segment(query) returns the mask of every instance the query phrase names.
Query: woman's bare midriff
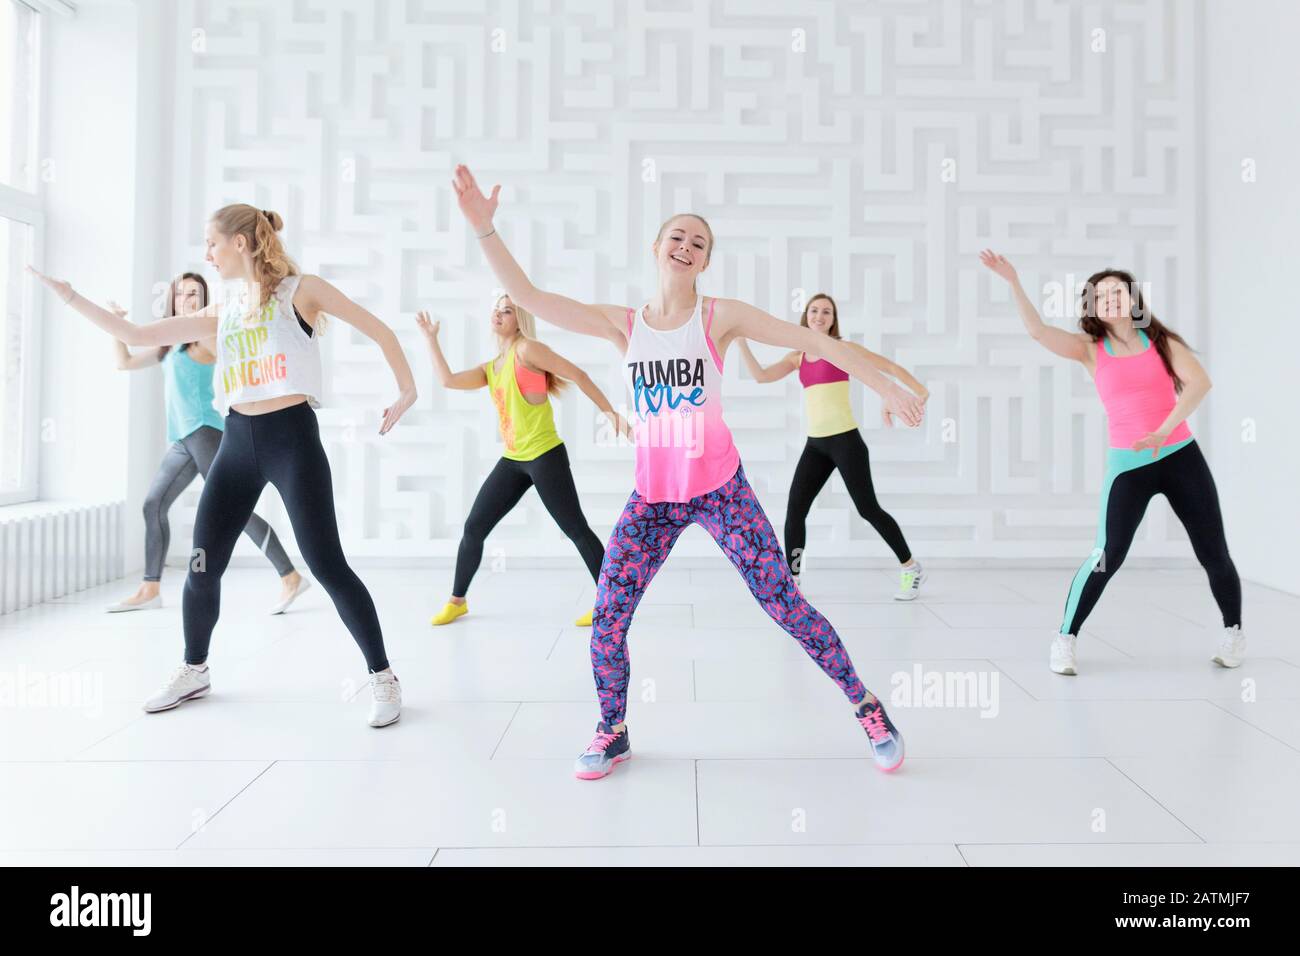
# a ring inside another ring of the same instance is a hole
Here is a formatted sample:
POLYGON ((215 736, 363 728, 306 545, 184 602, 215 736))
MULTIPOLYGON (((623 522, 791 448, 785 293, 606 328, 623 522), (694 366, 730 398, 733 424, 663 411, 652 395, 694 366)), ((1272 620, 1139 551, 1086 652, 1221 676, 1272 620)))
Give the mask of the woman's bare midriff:
POLYGON ((296 393, 288 395, 251 402, 238 403, 231 406, 233 410, 244 415, 253 416, 271 413, 307 401, 308 397, 304 394, 296 393))

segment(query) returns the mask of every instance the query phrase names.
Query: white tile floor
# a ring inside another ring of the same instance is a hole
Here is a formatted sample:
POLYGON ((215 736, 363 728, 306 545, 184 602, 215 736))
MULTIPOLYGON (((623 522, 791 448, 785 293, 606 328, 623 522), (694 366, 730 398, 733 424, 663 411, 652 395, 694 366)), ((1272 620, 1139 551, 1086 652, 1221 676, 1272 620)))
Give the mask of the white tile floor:
POLYGON ((1112 584, 1080 642, 1080 677, 1051 675, 1045 660, 1071 571, 934 569, 922 601, 906 606, 891 602, 892 576, 883 570, 809 572, 804 589, 840 631, 867 685, 886 697, 919 671, 969 679, 985 696, 910 699, 890 707, 909 744, 904 772, 882 776, 867 760, 865 739, 837 690, 761 612, 728 566, 685 561, 664 570, 646 596, 631 634, 633 689, 629 718, 636 758, 602 782, 577 782, 569 771, 597 719, 584 630, 570 624, 593 596, 579 569, 484 571, 474 585, 471 616, 440 630, 426 625, 448 587, 447 571, 362 569, 376 599, 407 704, 400 724, 378 732, 366 726, 365 674, 360 656, 319 588, 283 618, 264 615, 276 582, 265 569, 236 568, 223 584, 226 610, 213 643, 214 694, 165 715, 144 715, 138 703, 165 678, 180 656, 179 572, 168 575, 163 610, 108 616, 101 607, 134 588, 123 581, 0 618, 0 864, 663 865, 1151 865, 1300 864, 1300 689, 1299 598, 1247 584, 1244 599, 1252 656, 1238 672, 1212 666, 1216 613, 1200 570, 1130 570, 1112 584))

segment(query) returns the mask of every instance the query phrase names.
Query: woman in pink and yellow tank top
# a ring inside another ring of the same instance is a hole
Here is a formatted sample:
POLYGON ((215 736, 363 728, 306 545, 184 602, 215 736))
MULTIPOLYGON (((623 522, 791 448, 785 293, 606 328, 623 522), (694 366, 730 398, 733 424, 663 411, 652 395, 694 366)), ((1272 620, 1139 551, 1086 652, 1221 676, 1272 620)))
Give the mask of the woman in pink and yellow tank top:
POLYGON ((1009 283, 1021 318, 1029 334, 1054 354, 1080 362, 1092 376, 1108 418, 1109 446, 1101 499, 1101 514, 1095 547, 1072 581, 1059 634, 1054 637, 1050 657, 1051 670, 1064 675, 1076 675, 1076 637, 1109 581, 1122 564, 1151 498, 1163 494, 1187 531, 1195 555, 1207 572, 1211 590, 1222 614, 1224 631, 1212 660, 1223 667, 1236 667, 1244 660, 1245 640, 1241 631, 1241 586, 1226 543, 1218 496, 1209 468, 1185 421, 1210 390, 1210 379, 1184 340, 1152 315, 1132 274, 1119 270, 1103 270, 1085 282, 1080 301, 1080 332, 1072 333, 1045 324, 1019 282, 1015 268, 1003 257, 987 249, 980 255, 984 266, 1009 283))
POLYGON ((921 422, 924 403, 884 377, 846 344, 783 321, 741 301, 700 297, 695 286, 713 251, 713 234, 702 217, 678 214, 663 224, 652 244, 659 275, 658 294, 639 310, 618 305, 590 305, 536 288, 516 262, 493 226, 499 187, 485 197, 467 167, 458 166, 453 183, 460 206, 499 282, 513 301, 556 326, 608 340, 620 353, 635 435, 636 485, 609 539, 599 578, 590 652, 602 716, 594 739, 578 760, 574 772, 582 780, 603 777, 631 754, 625 721, 629 670, 626 635, 637 605, 680 534, 695 523, 711 535, 742 576, 759 604, 844 691, 866 733, 878 767, 895 770, 903 761, 903 741, 880 701, 863 686, 841 641, 827 620, 800 595, 774 532, 747 479, 721 408, 723 361, 729 342, 742 338, 809 352, 834 362, 882 394, 886 415, 914 426, 921 422))
MULTIPOLYGON (((849 390, 850 375, 831 361, 794 350, 770 366, 761 366, 743 338, 739 343, 742 358, 756 382, 775 382, 796 371, 802 386, 808 438, 793 475, 786 512, 785 541, 787 560, 798 583, 804 562, 807 517, 816 498, 834 471, 838 470, 861 517, 870 523, 894 553, 900 564, 900 583, 895 600, 915 600, 925 576, 894 518, 881 507, 875 495, 868 450, 852 412, 849 390)), ((841 341, 837 303, 828 295, 820 292, 806 302, 799 325, 841 341)), ((884 374, 899 380, 925 402, 929 391, 901 366, 852 342, 844 342, 884 374)))

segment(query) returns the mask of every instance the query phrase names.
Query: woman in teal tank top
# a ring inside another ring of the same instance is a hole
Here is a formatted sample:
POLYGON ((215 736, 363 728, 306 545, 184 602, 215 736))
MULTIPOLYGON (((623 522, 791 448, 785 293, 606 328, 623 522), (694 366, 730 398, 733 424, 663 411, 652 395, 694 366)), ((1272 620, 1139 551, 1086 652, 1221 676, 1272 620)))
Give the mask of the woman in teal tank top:
MULTIPOLYGON (((201 341, 174 348, 162 347, 135 354, 115 338, 118 369, 133 371, 161 364, 164 373, 168 448, 147 494, 143 510, 145 522, 145 572, 137 593, 107 608, 112 613, 161 607, 160 582, 170 537, 167 515, 173 503, 198 474, 206 476, 220 443, 224 420, 213 404, 213 375, 214 353, 201 341)), ((282 613, 311 584, 297 572, 272 528, 254 513, 244 530, 270 561, 281 578, 281 593, 270 613, 282 613)), ((196 312, 207 306, 208 288, 201 275, 186 272, 172 282, 165 307, 165 316, 196 312)))

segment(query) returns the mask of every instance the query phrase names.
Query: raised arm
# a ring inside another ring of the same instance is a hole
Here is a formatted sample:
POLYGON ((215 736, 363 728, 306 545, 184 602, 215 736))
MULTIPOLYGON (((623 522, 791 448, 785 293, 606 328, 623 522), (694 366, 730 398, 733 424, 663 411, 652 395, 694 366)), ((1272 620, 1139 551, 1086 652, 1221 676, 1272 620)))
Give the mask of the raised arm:
POLYGON ((626 349, 626 309, 620 306, 594 305, 579 302, 568 297, 538 289, 523 271, 493 226, 493 218, 498 205, 499 185, 494 186, 490 198, 483 194, 469 169, 463 165, 458 165, 452 183, 462 212, 478 239, 484 255, 506 294, 517 304, 542 319, 564 329, 610 340, 621 352, 626 349))
POLYGON ((1158 457, 1161 449, 1170 434, 1192 414, 1213 386, 1208 374, 1189 348, 1181 342, 1169 339, 1172 366, 1175 374, 1182 384, 1175 406, 1156 431, 1145 436, 1133 445, 1134 450, 1152 449, 1154 457, 1158 457))
POLYGON ((732 299, 718 299, 711 334, 722 354, 732 337, 741 337, 768 344, 809 353, 828 360, 861 381, 879 394, 884 405, 885 422, 892 424, 891 416, 896 416, 909 426, 919 426, 923 417, 923 401, 886 377, 848 343, 790 322, 783 321, 751 305, 732 299))
POLYGON ((420 311, 417 316, 417 324, 423 334, 429 350, 436 377, 444 388, 463 390, 472 390, 488 386, 486 374, 481 365, 461 372, 452 372, 442 351, 437 337, 440 329, 440 321, 432 321, 427 311, 420 311))
POLYGON ((630 439, 634 437, 630 425, 614 408, 602 391, 584 370, 539 341, 524 338, 516 350, 516 360, 522 360, 527 366, 574 382, 607 418, 616 431, 630 439))
POLYGON ((777 381, 787 376, 798 369, 799 361, 799 353, 793 351, 788 353, 775 363, 766 367, 760 364, 750 348, 747 339, 739 338, 738 347, 743 361, 755 382, 765 383, 777 381))
POLYGON ((396 401, 384 410, 379 434, 386 434, 418 397, 412 372, 394 331, 371 313, 354 302, 331 284, 318 276, 304 275, 300 281, 293 302, 302 312, 315 318, 321 312, 334 316, 357 329, 380 346, 398 385, 399 395, 396 401))
POLYGON ((128 346, 154 346, 175 345, 215 336, 217 324, 217 309, 215 303, 198 312, 164 319, 144 325, 137 325, 86 299, 75 291, 67 281, 49 277, 29 265, 26 269, 56 294, 62 302, 80 313, 101 329, 128 346))
POLYGON ((1016 270, 1006 258, 986 249, 980 253, 980 262, 1010 284, 1018 313, 1029 335, 1050 351, 1062 357, 1089 364, 1091 342, 1090 337, 1082 333, 1072 333, 1045 323, 1020 283, 1016 270))

